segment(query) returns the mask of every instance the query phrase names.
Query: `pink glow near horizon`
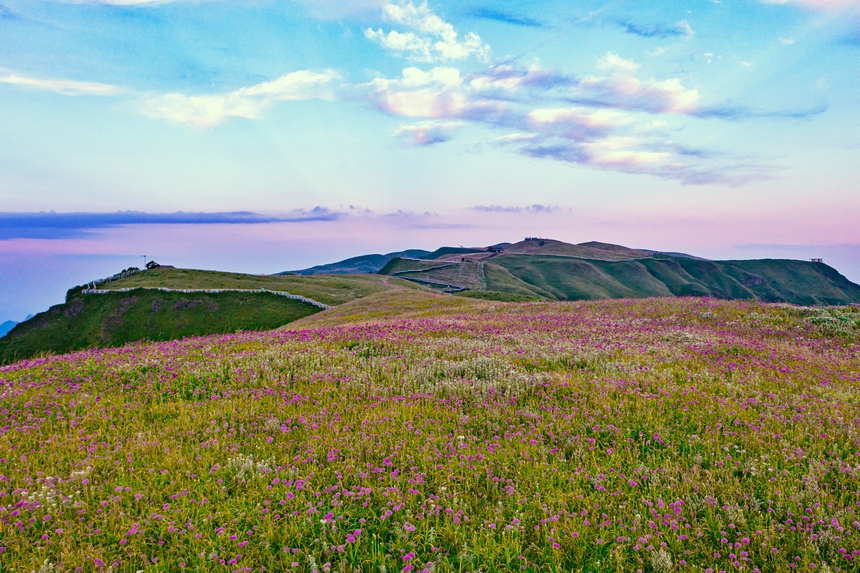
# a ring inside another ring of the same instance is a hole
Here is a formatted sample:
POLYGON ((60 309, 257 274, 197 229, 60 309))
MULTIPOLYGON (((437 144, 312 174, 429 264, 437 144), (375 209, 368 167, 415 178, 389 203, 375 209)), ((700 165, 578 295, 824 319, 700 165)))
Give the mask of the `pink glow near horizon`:
POLYGON ((654 212, 605 212, 594 210, 555 209, 508 211, 487 209, 445 214, 346 215, 337 220, 293 223, 186 225, 134 225, 98 230, 86 237, 60 240, 24 239, 0 241, 0 253, 43 255, 120 255, 145 251, 184 259, 223 260, 226 267, 233 261, 269 261, 268 265, 309 266, 367 253, 415 248, 433 249, 445 245, 483 246, 499 242, 520 240, 523 236, 540 235, 574 243, 596 240, 634 247, 670 250, 707 250, 712 252, 752 243, 789 244, 860 244, 860 232, 850 213, 835 214, 826 212, 774 213, 766 219, 759 214, 725 216, 721 213, 693 217, 654 212))

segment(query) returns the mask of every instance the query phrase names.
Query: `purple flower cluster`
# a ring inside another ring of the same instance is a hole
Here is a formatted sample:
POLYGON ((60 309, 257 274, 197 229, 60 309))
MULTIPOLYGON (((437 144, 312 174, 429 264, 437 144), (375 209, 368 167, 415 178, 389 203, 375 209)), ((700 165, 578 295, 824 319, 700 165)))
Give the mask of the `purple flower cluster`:
POLYGON ((827 336, 800 308, 698 299, 652 299, 587 303, 485 304, 480 309, 317 329, 224 335, 79 353, 17 363, 0 370, 0 564, 17 570, 96 571, 182 570, 221 571, 449 571, 601 570, 657 571, 855 571, 860 557, 860 351, 857 338, 827 336))

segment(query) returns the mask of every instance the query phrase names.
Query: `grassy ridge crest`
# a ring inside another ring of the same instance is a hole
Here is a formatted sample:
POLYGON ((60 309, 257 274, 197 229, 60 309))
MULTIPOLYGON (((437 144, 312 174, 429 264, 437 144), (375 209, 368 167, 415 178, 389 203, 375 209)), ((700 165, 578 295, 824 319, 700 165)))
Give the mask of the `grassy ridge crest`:
POLYGON ((8 335, 0 339, 0 364, 41 355, 59 354, 96 347, 114 347, 140 340, 163 341, 192 336, 234 332, 238 330, 269 330, 321 311, 313 305, 264 292, 244 293, 191 293, 169 292, 140 288, 131 291, 92 295, 77 295, 64 304, 57 305, 16 326, 8 335))

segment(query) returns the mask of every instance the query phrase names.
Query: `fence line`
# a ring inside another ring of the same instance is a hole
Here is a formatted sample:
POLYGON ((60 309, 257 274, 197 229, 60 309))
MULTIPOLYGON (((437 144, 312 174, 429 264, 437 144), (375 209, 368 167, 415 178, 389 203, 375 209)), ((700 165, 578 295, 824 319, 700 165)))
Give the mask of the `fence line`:
POLYGON ((214 293, 233 292, 256 293, 267 293, 287 298, 304 302, 325 310, 333 307, 310 298, 299 295, 295 295, 285 291, 277 291, 261 289, 175 289, 160 287, 129 287, 117 289, 85 289, 81 291, 84 294, 103 294, 119 292, 127 292, 138 289, 155 290, 167 292, 194 293, 214 293))

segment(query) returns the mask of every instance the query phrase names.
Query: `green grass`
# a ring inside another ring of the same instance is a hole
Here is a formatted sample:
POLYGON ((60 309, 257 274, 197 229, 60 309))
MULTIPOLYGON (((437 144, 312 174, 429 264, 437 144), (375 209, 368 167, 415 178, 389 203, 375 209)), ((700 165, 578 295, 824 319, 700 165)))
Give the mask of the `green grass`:
POLYGON ((439 261, 430 261, 406 259, 398 257, 389 261, 378 273, 381 275, 392 275, 396 273, 419 271, 436 267, 447 264, 439 261))
POLYGON ((241 330, 269 330, 320 311, 316 306, 268 293, 183 293, 138 289, 128 292, 92 295, 77 295, 68 302, 54 307, 19 325, 0 341, 0 364, 40 355, 55 354, 96 347, 113 347, 140 340, 160 341, 207 334, 229 333, 241 330))
POLYGON ((31 357, 97 347, 112 347, 139 340, 168 340, 191 336, 232 332, 239 330, 266 330, 276 328, 319 311, 317 307, 261 291, 284 291, 310 298, 329 305, 339 305, 391 290, 425 291, 421 286, 394 277, 371 275, 257 275, 185 269, 154 269, 101 285, 100 290, 137 289, 133 291, 108 294, 81 294, 81 286, 70 290, 65 304, 55 306, 18 326, 0 340, 0 364, 31 357), (156 291, 157 288, 182 289, 247 289, 261 292, 187 293, 156 291))
POLYGON ((379 292, 293 323, 284 329, 143 344, 29 361, 0 368, 0 573, 286 573, 856 573, 860 544, 860 400, 860 308, 825 309, 689 298, 512 304, 402 289, 379 292))
POLYGON ((632 298, 682 296, 709 296, 722 299, 746 299, 807 305, 842 305, 860 302, 860 288, 826 265, 792 260, 703 261, 679 257, 658 257, 616 262, 533 255, 504 255, 491 260, 525 283, 542 290, 561 300, 591 300, 607 298, 632 298))
POLYGON ((261 289, 284 291, 310 298, 329 305, 337 305, 397 286, 404 288, 416 288, 409 283, 398 279, 373 275, 258 275, 187 269, 157 269, 147 271, 122 279, 106 283, 98 288, 109 289, 147 287, 213 289, 261 289))
POLYGON ((638 262, 630 261, 611 263, 562 257, 518 255, 506 255, 493 259, 495 263, 507 269, 510 273, 523 281, 550 293, 558 300, 591 300, 607 298, 636 298, 650 296, 670 296, 671 294, 662 283, 647 272, 638 262))
POLYGON ((482 300, 505 302, 534 302, 545 301, 545 298, 504 292, 490 291, 466 291, 453 295, 458 296, 482 300))
POLYGON ((480 310, 492 306, 485 301, 472 297, 457 296, 433 292, 428 289, 412 290, 397 290, 393 289, 371 295, 297 321, 284 326, 281 330, 287 330, 363 323, 414 318, 431 318, 439 316, 480 310))

